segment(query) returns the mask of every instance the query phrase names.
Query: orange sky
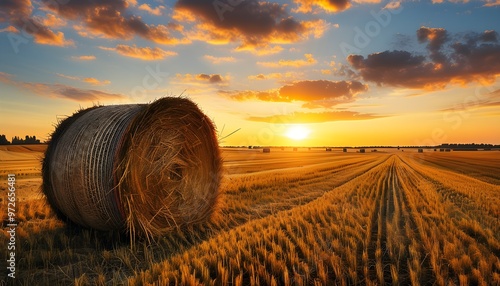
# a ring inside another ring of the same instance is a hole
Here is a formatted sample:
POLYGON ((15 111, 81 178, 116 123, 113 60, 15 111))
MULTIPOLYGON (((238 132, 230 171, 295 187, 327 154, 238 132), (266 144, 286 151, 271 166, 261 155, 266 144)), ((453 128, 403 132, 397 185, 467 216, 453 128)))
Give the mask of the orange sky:
POLYGON ((161 97, 182 95, 191 98, 214 120, 221 137, 239 129, 236 133, 224 139, 222 145, 358 146, 363 145, 434 145, 444 143, 485 143, 500 144, 500 39, 497 21, 500 1, 434 1, 427 3, 408 1, 361 0, 317 1, 304 0, 282 1, 210 1, 194 0, 160 1, 110 0, 105 4, 98 1, 73 1, 58 5, 42 2, 9 0, 0 2, 0 96, 1 133, 10 140, 13 136, 35 135, 42 140, 48 139, 56 122, 79 109, 98 104, 145 103, 161 97))

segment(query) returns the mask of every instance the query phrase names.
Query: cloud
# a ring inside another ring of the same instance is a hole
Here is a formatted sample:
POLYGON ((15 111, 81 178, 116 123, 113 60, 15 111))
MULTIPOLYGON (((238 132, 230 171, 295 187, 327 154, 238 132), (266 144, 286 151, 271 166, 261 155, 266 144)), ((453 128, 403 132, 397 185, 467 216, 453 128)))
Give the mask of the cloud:
MULTIPOLYGON (((432 0, 432 3, 435 4, 441 4, 446 2, 462 4, 468 3, 471 1, 469 0, 447 0, 449 1, 441 0, 432 0)), ((500 6, 500 0, 484 0, 480 1, 486 3, 482 6, 487 7, 491 7, 500 6)))
POLYGON ((13 26, 8 26, 8 27, 1 29, 0 28, 0 32, 18 33, 21 32, 18 29, 13 26))
POLYGON ((89 77, 86 78, 83 78, 83 81, 87 83, 89 83, 93 85, 106 85, 112 83, 108 80, 101 81, 95 78, 89 77))
POLYGON ((322 36, 330 25, 324 20, 301 21, 290 16, 286 10, 286 5, 267 2, 260 2, 255 0, 233 1, 228 4, 224 1, 188 0, 178 0, 175 6, 173 18, 182 22, 190 22, 194 24, 193 29, 187 33, 189 38, 206 42, 212 44, 219 44, 238 43, 237 51, 243 51, 266 50, 267 54, 278 51, 277 45, 293 43, 313 37, 317 38, 322 36))
POLYGON ((229 79, 228 77, 224 78, 224 77, 218 74, 206 74, 202 73, 200 74, 176 74, 176 79, 181 83, 186 83, 196 85, 200 85, 213 84, 221 86, 222 85, 226 85, 229 79))
POLYGON ((396 10, 400 8, 401 6, 401 1, 392 1, 390 2, 389 2, 385 5, 383 9, 394 10, 396 10))
POLYGON ((367 86, 357 81, 339 81, 317 80, 305 80, 295 82, 291 84, 285 85, 278 89, 265 91, 254 91, 250 90, 240 91, 219 91, 219 94, 233 100, 241 101, 256 100, 272 102, 296 102, 294 101, 304 102, 303 107, 312 109, 315 108, 331 108, 336 105, 354 101, 357 94, 368 90, 367 86))
POLYGON ((40 23, 41 22, 44 25, 48 27, 56 28, 65 26, 67 22, 64 20, 59 18, 52 14, 47 14, 45 18, 41 19, 40 23))
POLYGON ((430 53, 430 59, 437 63, 444 63, 447 59, 446 55, 441 51, 443 46, 449 39, 448 33, 445 29, 441 28, 435 28, 421 27, 417 32, 417 38, 420 43, 428 43, 427 47, 430 53))
POLYGON ((120 99, 125 97, 124 95, 118 94, 107 93, 102 91, 97 90, 85 89, 81 89, 73 87, 61 85, 57 85, 55 90, 53 92, 54 95, 70 99, 77 101, 94 101, 116 99, 120 99))
POLYGON ((485 108, 500 107, 500 101, 492 101, 484 100, 486 101, 469 102, 466 104, 462 104, 456 105, 452 107, 439 110, 439 111, 444 112, 458 112, 468 110, 478 109, 485 108))
POLYGON ((204 59, 205 59, 209 61, 214 64, 219 64, 225 62, 234 62, 237 60, 233 57, 217 57, 209 55, 204 55, 204 59))
POLYGON ((348 9, 352 6, 352 2, 360 4, 377 4, 381 2, 381 0, 328 0, 292 0, 298 6, 291 11, 297 13, 311 13, 316 14, 320 12, 333 13, 341 12, 348 9))
POLYGON ((20 81, 15 79, 14 76, 6 73, 0 72, 0 82, 18 87, 18 88, 28 90, 40 96, 49 97, 63 98, 81 102, 90 101, 96 101, 118 99, 122 99, 126 97, 121 94, 109 93, 92 89, 83 89, 61 84, 56 84, 36 83, 20 81))
POLYGON ((64 75, 66 74, 57 73, 58 76, 61 77, 69 79, 87 83, 94 85, 107 85, 111 83, 109 80, 104 80, 102 81, 95 78, 89 77, 82 78, 74 76, 64 75))
POLYGON ((79 60, 86 61, 94 60, 97 58, 93 55, 83 55, 81 56, 74 56, 71 58, 75 60, 79 60))
POLYGON ((139 6, 138 9, 141 10, 145 11, 152 15, 159 16, 163 15, 162 14, 162 10, 166 9, 165 8, 165 7, 161 5, 153 9, 149 4, 144 3, 139 6))
POLYGON ((351 111, 334 111, 332 112, 313 113, 303 112, 296 112, 291 114, 283 115, 276 115, 261 117, 253 116, 246 118, 249 121, 263 122, 274 123, 292 124, 307 123, 319 123, 337 121, 367 120, 380 118, 387 117, 369 113, 362 113, 351 111))
POLYGON ((234 50, 239 52, 246 51, 258 56, 262 56, 276 54, 282 51, 283 49, 282 47, 278 45, 274 45, 274 46, 269 45, 259 46, 257 49, 255 46, 249 45, 241 45, 234 50))
POLYGON ((136 5, 136 2, 128 2, 124 0, 90 1, 71 1, 67 2, 63 5, 59 5, 55 1, 43 0, 45 8, 65 19, 77 22, 74 27, 82 37, 98 37, 116 39, 129 40, 137 36, 157 43, 173 45, 189 43, 190 41, 185 38, 178 38, 173 35, 173 32, 178 31, 179 27, 173 24, 163 25, 150 25, 145 23, 141 17, 132 14, 126 9, 131 5, 136 5))
POLYGON ((317 62, 314 58, 312 54, 305 54, 305 59, 295 60, 284 60, 282 59, 277 62, 257 62, 258 65, 261 65, 267 67, 297 67, 308 66, 316 64, 317 62))
POLYGON ((500 0, 487 0, 484 2, 486 2, 484 6, 487 7, 491 7, 500 6, 500 0))
POLYGON ((354 71, 365 80, 375 82, 381 85, 385 85, 432 90, 445 88, 449 84, 459 84, 464 85, 470 82, 478 82, 484 84, 491 84, 500 74, 500 47, 498 33, 492 30, 488 30, 482 33, 469 33, 462 36, 450 35, 445 29, 422 27, 417 32, 417 37, 420 42, 427 44, 427 55, 418 55, 405 51, 397 50, 380 52, 371 54, 366 57, 359 55, 350 55, 347 59, 354 71))
POLYGON ((294 0, 293 2, 299 6, 291 11, 298 13, 309 13, 313 12, 313 5, 320 9, 328 13, 332 13, 339 12, 343 11, 351 7, 351 4, 349 0, 318 0, 320 1, 314 0, 294 0))
POLYGON ((114 48, 104 47, 100 47, 101 49, 106 50, 115 51, 121 55, 129 57, 136 58, 144 60, 160 60, 165 58, 171 56, 177 55, 177 53, 172 51, 166 51, 162 49, 157 47, 153 48, 149 47, 138 47, 135 45, 131 46, 125 45, 118 45, 114 48))
POLYGON ((248 76, 248 79, 253 80, 261 80, 276 79, 289 78, 293 78, 294 74, 290 72, 285 72, 287 73, 274 73, 264 74, 252 75, 248 76))
POLYGON ((0 22, 7 22, 11 24, 7 29, 2 31, 11 32, 17 32, 12 29, 21 30, 32 36, 35 43, 39 44, 57 46, 63 47, 68 46, 73 46, 75 42, 66 39, 64 33, 60 31, 56 32, 50 29, 46 24, 57 26, 57 24, 63 23, 47 15, 47 18, 33 17, 32 15, 33 7, 30 0, 2 0, 0 3, 0 22))

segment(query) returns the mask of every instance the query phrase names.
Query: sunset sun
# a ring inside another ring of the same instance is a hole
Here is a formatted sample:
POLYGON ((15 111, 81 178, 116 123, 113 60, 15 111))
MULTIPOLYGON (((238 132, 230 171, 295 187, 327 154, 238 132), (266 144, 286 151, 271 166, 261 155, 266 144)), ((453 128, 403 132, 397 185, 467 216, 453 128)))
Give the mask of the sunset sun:
POLYGON ((300 125, 295 125, 289 127, 285 135, 289 138, 295 140, 302 140, 308 137, 310 131, 307 127, 300 125))

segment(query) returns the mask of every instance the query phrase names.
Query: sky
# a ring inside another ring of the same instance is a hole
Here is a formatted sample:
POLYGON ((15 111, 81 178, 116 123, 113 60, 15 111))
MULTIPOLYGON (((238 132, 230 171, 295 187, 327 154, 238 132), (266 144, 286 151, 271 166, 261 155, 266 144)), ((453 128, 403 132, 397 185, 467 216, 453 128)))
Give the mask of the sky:
POLYGON ((443 143, 500 143, 500 0, 470 0, 396 1, 374 0, 297 0, 289 1, 211 0, 146 1, 132 0, 81 1, 71 0, 1 0, 0 5, 0 134, 5 134, 9 140, 14 136, 36 135, 41 140, 47 140, 58 122, 78 110, 96 105, 147 103, 165 96, 183 96, 191 99, 215 122, 221 145, 299 146, 436 145, 443 143))

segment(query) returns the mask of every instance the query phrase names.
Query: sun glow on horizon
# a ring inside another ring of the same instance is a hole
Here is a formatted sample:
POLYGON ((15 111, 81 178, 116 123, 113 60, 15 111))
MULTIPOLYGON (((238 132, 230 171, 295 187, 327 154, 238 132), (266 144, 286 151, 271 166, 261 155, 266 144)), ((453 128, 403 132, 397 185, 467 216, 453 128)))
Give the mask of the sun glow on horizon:
POLYGON ((307 138, 311 132, 312 131, 308 128, 302 125, 292 125, 287 129, 286 136, 287 137, 294 140, 302 140, 307 138))

